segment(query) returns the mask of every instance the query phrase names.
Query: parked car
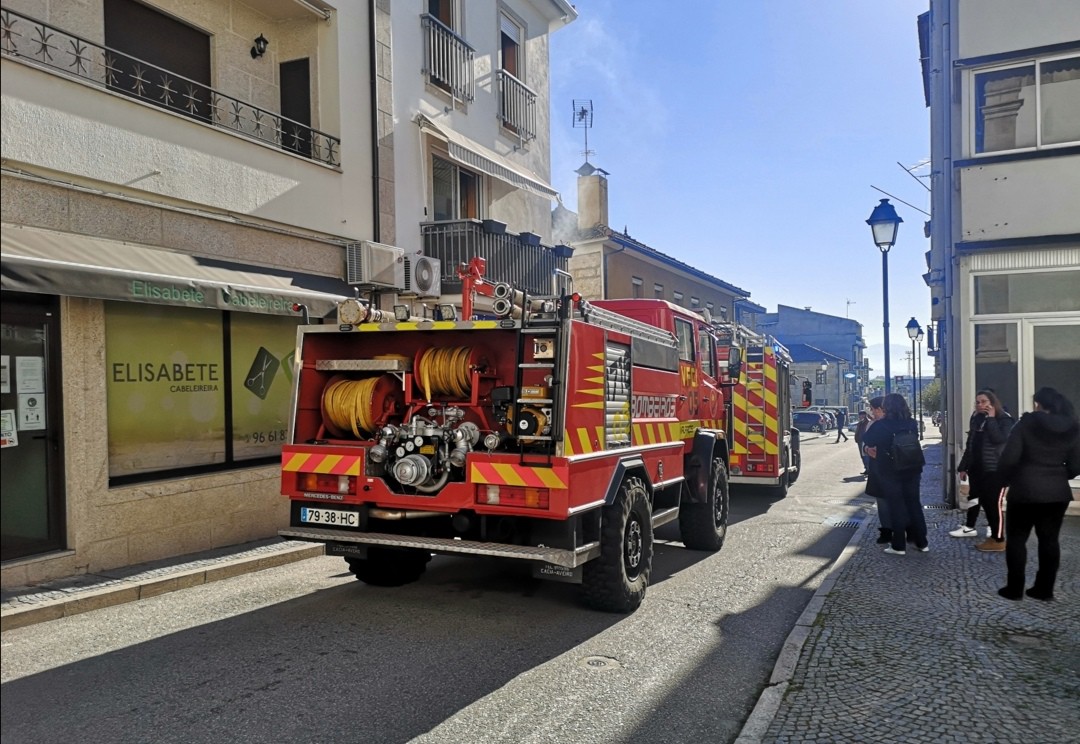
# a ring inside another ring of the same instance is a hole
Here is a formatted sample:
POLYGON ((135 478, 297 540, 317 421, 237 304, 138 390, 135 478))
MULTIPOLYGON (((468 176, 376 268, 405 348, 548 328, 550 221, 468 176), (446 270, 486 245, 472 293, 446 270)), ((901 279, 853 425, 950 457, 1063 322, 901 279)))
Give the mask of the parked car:
POLYGON ((799 431, 810 432, 822 432, 825 428, 825 421, 823 415, 817 411, 797 411, 793 411, 793 424, 799 431))

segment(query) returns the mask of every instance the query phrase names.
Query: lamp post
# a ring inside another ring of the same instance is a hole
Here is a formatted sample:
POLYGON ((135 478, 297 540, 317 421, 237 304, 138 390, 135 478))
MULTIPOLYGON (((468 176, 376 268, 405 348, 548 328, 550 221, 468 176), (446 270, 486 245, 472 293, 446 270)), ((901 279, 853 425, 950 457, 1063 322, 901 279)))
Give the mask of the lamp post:
POLYGON ((884 358, 885 392, 887 396, 891 391, 889 332, 888 269, 888 252, 895 242, 899 224, 903 221, 896 213, 895 208, 890 204, 888 199, 881 199, 866 222, 871 226, 874 241, 881 252, 882 256, 883 306, 884 358))
POLYGON ((916 337, 918 347, 917 366, 918 370, 917 377, 918 402, 919 410, 919 435, 920 441, 923 437, 923 432, 924 428, 923 421, 923 413, 921 395, 921 343, 924 335, 922 327, 920 327, 916 337))
POLYGON ((822 387, 823 401, 822 405, 826 405, 829 403, 827 399, 828 395, 826 386, 827 382, 827 376, 828 364, 827 360, 823 360, 820 366, 822 381, 822 387))
POLYGON ((911 340, 912 348, 913 404, 914 402, 915 416, 919 426, 920 440, 922 436, 922 427, 919 394, 919 381, 917 369, 918 361, 916 346, 923 336, 923 331, 920 325, 913 316, 906 325, 907 334, 911 340))

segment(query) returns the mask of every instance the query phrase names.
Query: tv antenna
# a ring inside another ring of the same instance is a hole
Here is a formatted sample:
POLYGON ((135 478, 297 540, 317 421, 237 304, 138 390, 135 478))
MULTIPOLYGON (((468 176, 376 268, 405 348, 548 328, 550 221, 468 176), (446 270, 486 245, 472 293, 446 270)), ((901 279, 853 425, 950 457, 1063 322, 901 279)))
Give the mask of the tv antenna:
POLYGON ((853 301, 847 298, 846 303, 847 307, 846 308, 845 317, 851 317, 849 316, 850 306, 853 304, 857 304, 857 301, 853 301))
POLYGON ((593 125, 593 103, 591 99, 575 99, 573 102, 574 111, 573 118, 573 128, 584 128, 584 136, 585 148, 582 154, 584 155, 587 162, 591 154, 595 153, 588 148, 588 131, 593 125))

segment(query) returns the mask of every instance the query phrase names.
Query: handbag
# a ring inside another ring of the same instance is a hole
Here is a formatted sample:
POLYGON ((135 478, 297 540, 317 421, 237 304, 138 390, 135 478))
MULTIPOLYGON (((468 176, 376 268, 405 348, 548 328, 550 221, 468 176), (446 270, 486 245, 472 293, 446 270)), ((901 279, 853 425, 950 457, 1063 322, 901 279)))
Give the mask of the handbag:
POLYGON ((960 509, 968 509, 977 504, 977 499, 972 499, 970 493, 970 482, 966 474, 963 476, 958 476, 957 495, 957 507, 960 509))

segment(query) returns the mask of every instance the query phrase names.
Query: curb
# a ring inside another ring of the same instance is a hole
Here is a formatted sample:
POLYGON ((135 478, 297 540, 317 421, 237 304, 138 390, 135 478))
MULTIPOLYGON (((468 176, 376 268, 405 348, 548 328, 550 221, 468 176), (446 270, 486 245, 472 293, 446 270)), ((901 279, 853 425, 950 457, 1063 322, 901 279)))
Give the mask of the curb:
POLYGON ((25 606, 5 607, 0 613, 0 633, 38 623, 70 616, 94 610, 158 596, 167 593, 324 555, 325 551, 323 544, 289 546, 277 551, 239 557, 210 565, 144 578, 123 579, 103 588, 72 592, 69 596, 28 602, 25 606))
POLYGON ((849 541, 835 561, 828 574, 803 611, 785 641, 768 682, 734 744, 760 744, 780 707, 794 674, 805 643, 827 597, 831 592, 850 558, 856 551, 871 520, 869 513, 863 510, 865 516, 849 541))

